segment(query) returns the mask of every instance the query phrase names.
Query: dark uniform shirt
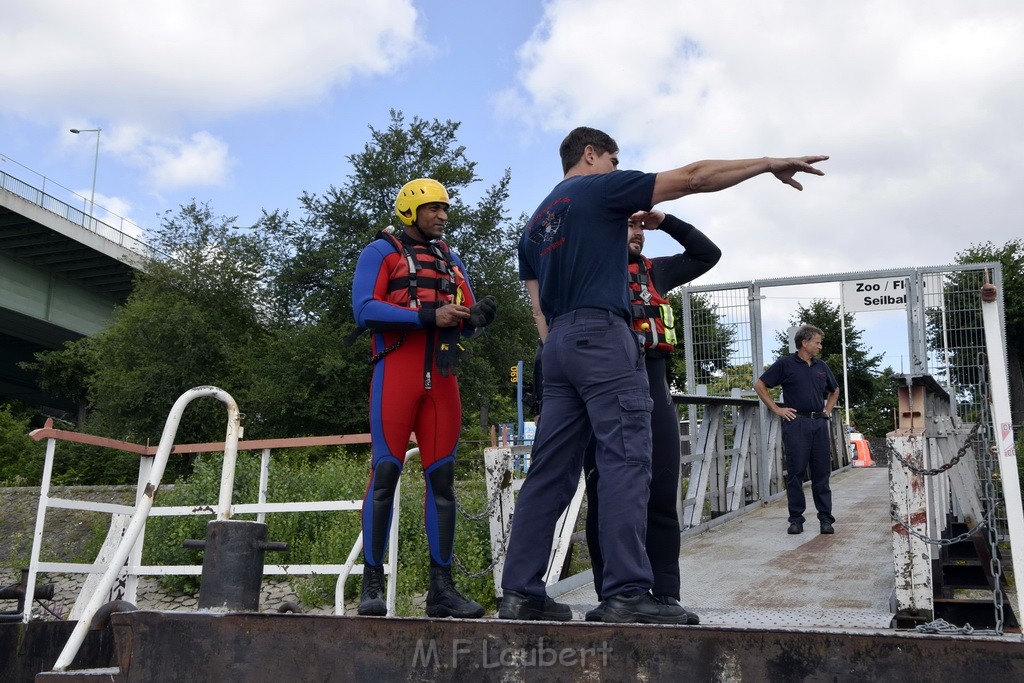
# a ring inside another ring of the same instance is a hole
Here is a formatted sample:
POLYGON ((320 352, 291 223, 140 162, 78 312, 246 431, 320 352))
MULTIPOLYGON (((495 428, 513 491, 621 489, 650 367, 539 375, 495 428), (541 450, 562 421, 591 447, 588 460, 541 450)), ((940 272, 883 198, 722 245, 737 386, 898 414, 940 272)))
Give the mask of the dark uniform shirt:
POLYGON ((758 378, 769 388, 781 385, 783 390, 783 401, 785 406, 801 412, 821 411, 825 405, 825 396, 837 389, 838 385, 828 365, 818 358, 813 358, 810 366, 795 353, 779 359, 758 378))
POLYGON ((656 174, 622 170, 604 174, 575 176, 562 180, 545 199, 531 218, 520 240, 518 248, 520 280, 539 280, 541 310, 549 321, 563 314, 583 308, 595 308, 609 311, 629 321, 631 315, 627 274, 627 218, 638 210, 649 210, 656 174))

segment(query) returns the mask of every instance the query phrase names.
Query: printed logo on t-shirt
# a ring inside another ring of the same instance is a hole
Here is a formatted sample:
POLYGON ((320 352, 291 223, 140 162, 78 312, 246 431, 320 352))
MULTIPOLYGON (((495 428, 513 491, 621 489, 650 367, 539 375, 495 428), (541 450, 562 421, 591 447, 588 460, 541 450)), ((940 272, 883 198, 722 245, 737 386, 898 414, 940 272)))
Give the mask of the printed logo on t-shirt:
POLYGON ((558 237, 564 220, 569 208, 569 197, 563 197, 537 212, 528 227, 529 241, 537 245, 551 245, 558 237))

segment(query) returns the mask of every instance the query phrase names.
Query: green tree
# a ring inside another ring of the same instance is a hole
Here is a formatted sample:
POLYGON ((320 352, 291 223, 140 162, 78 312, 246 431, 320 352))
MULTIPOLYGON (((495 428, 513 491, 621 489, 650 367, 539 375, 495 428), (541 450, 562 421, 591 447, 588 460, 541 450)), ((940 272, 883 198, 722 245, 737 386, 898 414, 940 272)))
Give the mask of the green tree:
MULTIPOLYGON (((36 355, 42 381, 80 401, 84 391, 91 409, 84 426, 91 433, 138 443, 154 443, 159 439, 171 407, 180 395, 194 386, 215 385, 228 390, 243 407, 245 403, 246 358, 265 340, 270 291, 264 284, 267 278, 266 242, 259 231, 242 231, 234 227, 234 218, 216 217, 208 206, 192 202, 175 215, 166 215, 153 243, 164 253, 173 254, 172 260, 151 262, 146 273, 138 276, 134 291, 125 304, 117 308, 111 325, 91 339, 73 342, 61 350, 36 355)), ((68 483, 135 481, 137 462, 84 448, 70 447, 54 477, 68 483)), ((176 442, 219 441, 225 437, 226 413, 220 402, 204 399, 189 405, 176 433, 176 442)), ((172 459, 168 466, 168 478, 189 470, 190 458, 172 459)))
POLYGON ((0 408, 0 485, 9 486, 18 486, 39 485, 43 468, 44 444, 34 442, 29 435, 30 427, 30 420, 27 416, 21 415, 9 405, 3 404, 0 408))
MULTIPOLYGON (((877 425, 887 424, 881 414, 880 391, 884 390, 877 380, 882 355, 874 355, 862 340, 863 332, 855 327, 853 314, 847 312, 844 317, 846 350, 846 379, 849 389, 849 396, 841 396, 840 404, 850 406, 851 418, 866 435, 879 436, 890 430, 875 432, 877 425)), ((816 299, 807 306, 800 304, 789 321, 791 325, 808 324, 821 329, 823 346, 820 358, 827 363, 842 388, 843 382, 843 353, 839 306, 824 299, 816 299)), ((785 331, 779 331, 776 337, 779 344, 776 356, 789 355, 789 339, 785 331)), ((890 386, 887 393, 893 393, 890 386)))
MULTIPOLYGON (((927 315, 929 343, 933 349, 947 349, 952 381, 963 392, 973 394, 972 388, 981 382, 978 355, 984 345, 981 331, 984 326, 978 304, 979 289, 984 282, 985 275, 978 271, 951 274, 946 277, 943 290, 943 304, 946 311, 956 311, 955 318, 943 324, 942 310, 937 307, 929 311, 927 315)), ((1024 375, 1021 370, 1024 357, 1024 239, 1018 238, 998 247, 991 242, 973 244, 956 255, 956 264, 995 262, 1001 263, 1007 361, 1010 395, 1011 421, 1020 429, 1024 424, 1024 375)))
MULTIPOLYGON (((499 316, 482 338, 465 343, 468 353, 458 368, 466 417, 485 419, 491 407, 491 398, 510 392, 506 369, 520 359, 532 360, 536 336, 524 290, 519 283, 514 262, 515 246, 524 218, 512 222, 504 206, 508 198, 509 171, 473 205, 464 199, 470 185, 480 182, 463 146, 457 143, 458 122, 415 119, 407 122, 401 113, 392 110, 390 123, 384 131, 370 127, 370 140, 359 153, 346 157, 353 169, 342 187, 331 186, 322 196, 306 193, 302 195, 303 217, 297 222, 271 216, 267 221, 269 232, 285 246, 277 250, 285 254, 276 285, 281 315, 280 350, 302 367, 319 367, 324 350, 313 344, 288 345, 290 336, 343 339, 355 330, 351 307, 352 278, 359 255, 380 229, 397 221, 392 209, 400 186, 417 177, 431 177, 445 185, 452 200, 444 239, 464 260, 476 295, 493 294, 498 302, 499 316)), ((365 431, 370 367, 368 334, 351 345, 331 354, 338 374, 347 381, 320 385, 315 400, 323 405, 309 409, 322 415, 334 410, 338 430, 365 431)), ((266 362, 282 365, 269 354, 266 362)), ((492 416, 508 421, 510 414, 492 416)))
POLYGON ((34 363, 23 363, 22 367, 36 373, 41 388, 54 394, 72 399, 78 407, 75 423, 77 429, 83 429, 86 421, 88 405, 88 382, 94 371, 92 364, 93 355, 89 346, 91 338, 84 337, 66 343, 60 353, 38 353, 34 363))
MULTIPOLYGON (((332 186, 324 196, 303 194, 303 217, 298 221, 281 212, 266 212, 253 228, 238 229, 233 218, 215 216, 208 206, 194 203, 165 218, 153 244, 170 258, 152 263, 123 307, 119 307, 109 328, 94 337, 37 357, 37 367, 47 383, 90 405, 85 427, 89 432, 134 442, 153 443, 160 437, 170 407, 183 392, 197 385, 216 385, 231 393, 244 413, 247 438, 366 432, 370 372, 368 335, 352 342, 351 283, 359 252, 391 218, 394 198, 407 179, 434 176, 448 187, 453 199, 446 239, 465 261, 476 293, 497 296, 500 315, 481 338, 467 342, 468 353, 459 370, 466 424, 486 427, 488 411, 494 419, 509 421, 515 413, 507 371, 518 359, 531 360, 536 334, 512 258, 523 218, 512 222, 504 209, 510 177, 508 172, 473 205, 461 198, 471 183, 476 183, 475 168, 455 139, 458 123, 404 119, 393 111, 391 125, 384 131, 371 130, 371 143, 348 159, 354 170, 340 190, 332 186)), ((219 402, 205 399, 189 405, 178 429, 177 442, 220 441, 224 437, 225 411, 219 402)), ((83 484, 113 474, 115 481, 133 480, 135 468, 100 464, 114 461, 82 452, 56 475, 83 484)), ((168 478, 190 472, 190 462, 173 459, 168 478)))
MULTIPOLYGON (((734 351, 735 329, 725 323, 716 303, 707 294, 697 293, 690 295, 690 306, 692 317, 694 367, 693 372, 694 384, 714 385, 725 375, 738 377, 741 370, 730 369, 730 359, 734 351)), ((674 311, 678 343, 668 364, 670 385, 681 391, 685 390, 688 378, 683 333, 683 317, 682 297, 686 292, 679 292, 668 295, 674 311)), ((751 379, 747 371, 745 387, 750 389, 751 379)))

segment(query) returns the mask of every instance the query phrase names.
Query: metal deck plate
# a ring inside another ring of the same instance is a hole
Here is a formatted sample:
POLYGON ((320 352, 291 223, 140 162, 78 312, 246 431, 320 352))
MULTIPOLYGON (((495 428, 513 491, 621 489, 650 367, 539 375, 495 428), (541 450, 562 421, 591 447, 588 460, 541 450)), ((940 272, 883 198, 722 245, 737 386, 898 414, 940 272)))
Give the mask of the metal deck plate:
MULTIPOLYGON (((888 629, 893 617, 889 607, 894 585, 888 500, 888 480, 886 468, 856 468, 837 473, 832 476, 833 512, 836 519, 834 535, 820 535, 808 490, 809 515, 802 534, 789 536, 787 504, 784 498, 684 541, 681 550, 681 603, 701 616, 702 625, 757 628, 888 629)), ((572 605, 578 619, 598 602, 591 582, 562 594, 558 599, 572 605)))

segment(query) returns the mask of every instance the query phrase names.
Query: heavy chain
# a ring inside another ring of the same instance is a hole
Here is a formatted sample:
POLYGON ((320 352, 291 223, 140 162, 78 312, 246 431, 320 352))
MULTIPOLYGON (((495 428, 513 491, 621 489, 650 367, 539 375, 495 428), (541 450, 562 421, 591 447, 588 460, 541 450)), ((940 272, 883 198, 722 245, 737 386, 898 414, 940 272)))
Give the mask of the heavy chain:
POLYGON ((387 355, 400 347, 407 337, 407 333, 402 333, 396 341, 376 354, 372 355, 369 361, 371 365, 375 364, 387 355))
MULTIPOLYGON (((989 527, 988 536, 990 555, 990 570, 993 580, 993 603, 996 633, 1002 636, 1004 620, 1004 603, 1001 585, 1001 564, 998 554, 998 530, 996 526, 996 495, 993 471, 999 455, 988 440, 988 429, 982 439, 983 446, 984 492, 986 500, 986 519, 989 527)), ((985 353, 979 353, 978 360, 980 381, 978 390, 981 398, 981 419, 990 424, 988 376, 986 372, 985 353)))
POLYGON ((476 579, 481 578, 492 572, 495 565, 494 561, 485 568, 477 572, 470 571, 461 561, 457 554, 453 554, 453 563, 461 573, 466 575, 471 578, 476 579))
POLYGON ((933 539, 914 530, 906 523, 897 517, 895 513, 890 510, 891 519, 895 522, 910 535, 930 545, 941 546, 947 546, 968 540, 976 534, 982 528, 988 526, 988 520, 983 520, 973 528, 951 539, 933 539))
MULTIPOLYGON (((459 514, 471 521, 478 522, 485 520, 489 520, 496 510, 503 490, 512 484, 507 477, 495 489, 493 495, 488 496, 487 502, 483 510, 478 513, 472 513, 467 510, 456 500, 456 508, 459 514)), ((495 564, 494 562, 478 572, 474 572, 465 567, 457 555, 453 555, 453 564, 464 574, 474 579, 480 578, 493 571, 495 564)), ((504 548, 500 548, 499 556, 504 556, 504 548)))
POLYGON ((502 489, 498 488, 493 495, 489 497, 483 510, 478 513, 471 513, 456 500, 456 507, 459 513, 468 520, 475 522, 490 518, 497 506, 502 489))
POLYGON ((892 440, 887 440, 886 447, 887 453, 905 466, 909 470, 914 474, 926 476, 935 476, 944 473, 959 463, 962 458, 973 448, 975 440, 977 436, 981 422, 975 422, 962 447, 958 450, 956 455, 948 462, 936 468, 920 468, 905 460, 893 445, 892 440))
POLYGON ((975 629, 967 622, 963 627, 959 627, 940 618, 933 621, 927 624, 918 625, 915 630, 921 633, 953 635, 970 635, 976 633, 975 629))

